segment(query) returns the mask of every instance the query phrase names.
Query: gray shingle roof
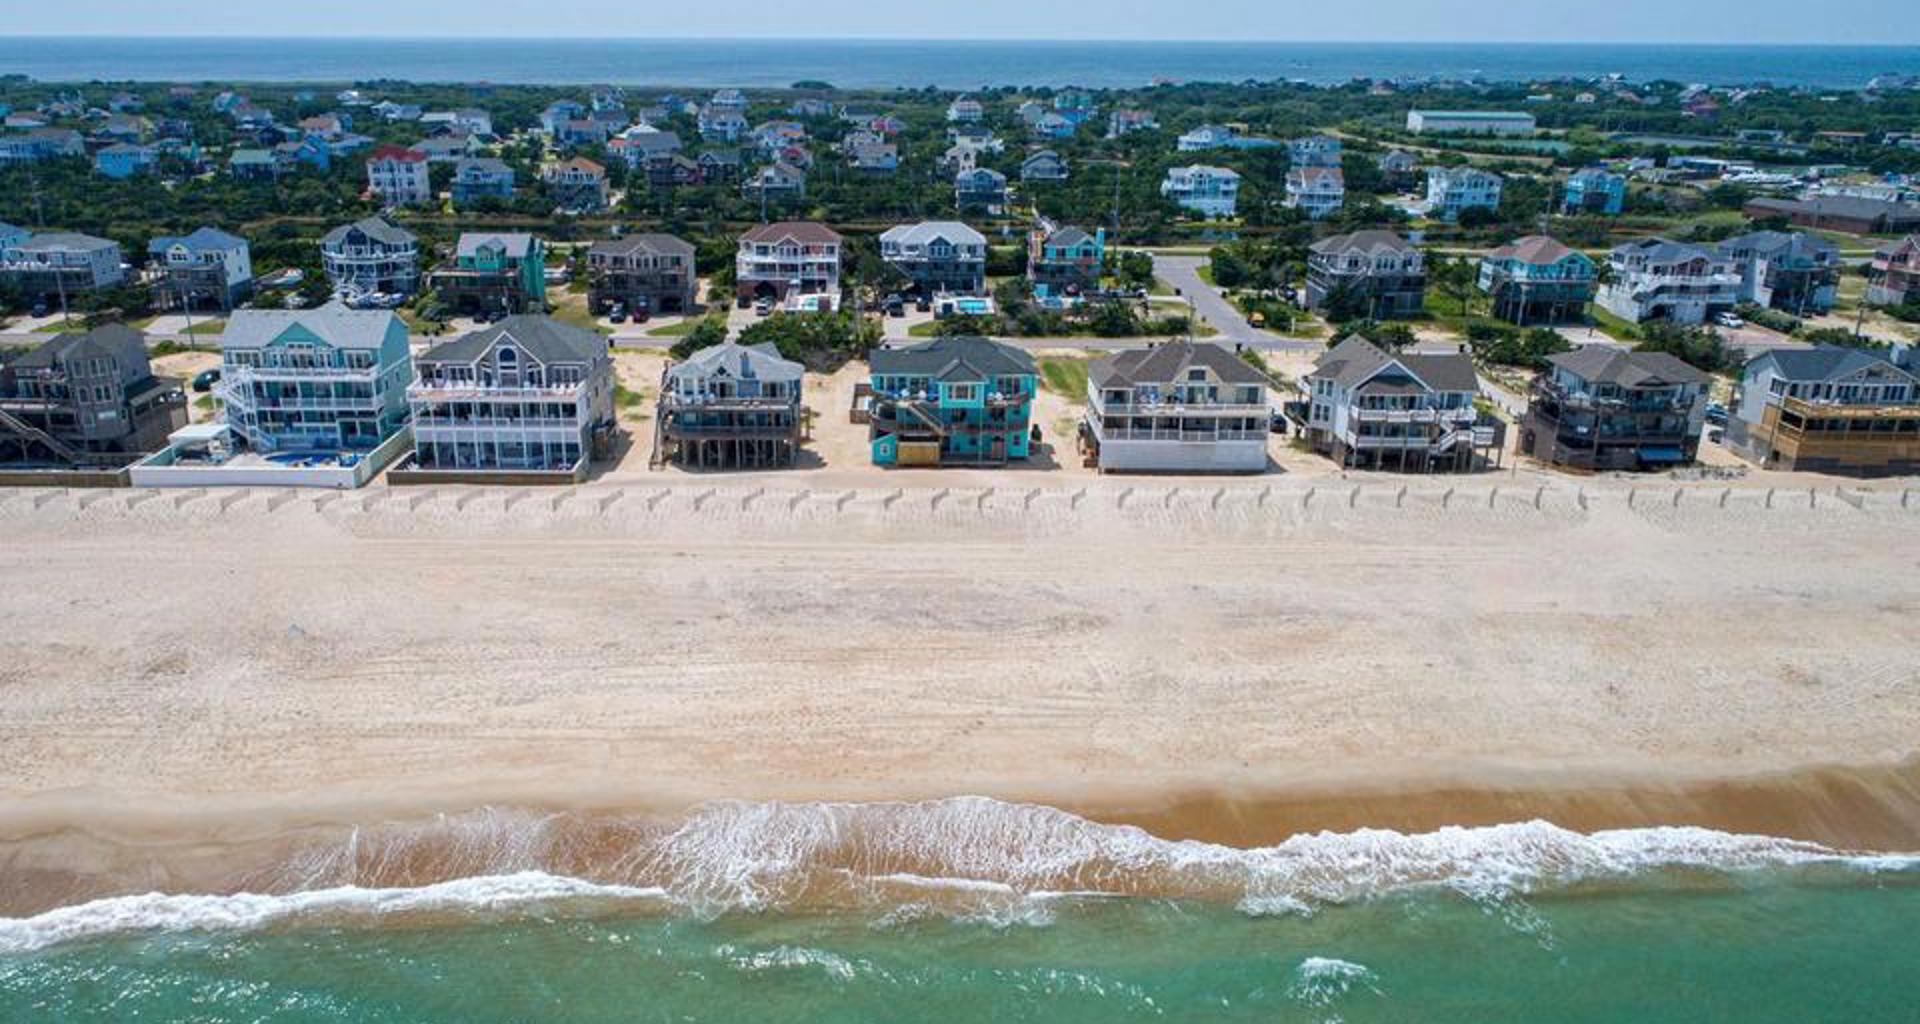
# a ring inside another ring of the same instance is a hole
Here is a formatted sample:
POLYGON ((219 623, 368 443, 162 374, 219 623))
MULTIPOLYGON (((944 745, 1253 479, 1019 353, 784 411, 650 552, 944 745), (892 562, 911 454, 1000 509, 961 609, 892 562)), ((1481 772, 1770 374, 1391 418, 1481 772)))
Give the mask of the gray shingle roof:
POLYGON ((1004 375, 1035 375, 1038 371, 1032 356, 1023 350, 1010 345, 975 336, 941 337, 909 346, 873 350, 869 360, 872 372, 877 375, 923 376, 942 381, 976 381, 1004 375))
POLYGON ((1395 362, 1435 391, 1454 392, 1478 392, 1478 377, 1470 358, 1463 354, 1389 354, 1364 337, 1356 334, 1348 337, 1322 356, 1311 376, 1332 379, 1341 387, 1351 389, 1360 385, 1395 362))
POLYGON ((1131 349, 1093 362, 1088 369, 1090 378, 1095 387, 1130 387, 1142 384, 1170 384, 1182 381, 1191 367, 1206 367, 1225 383, 1251 385, 1265 383, 1265 377, 1253 367, 1218 344, 1181 341, 1158 345, 1149 349, 1131 349))
POLYGON ((516 315, 488 327, 473 331, 435 346, 420 356, 420 362, 472 363, 505 337, 544 365, 579 362, 590 364, 604 355, 608 342, 598 333, 538 315, 516 315))
POLYGON ((609 255, 629 255, 636 252, 677 255, 690 258, 696 254, 695 246, 674 236, 661 233, 642 233, 621 238, 596 242, 589 250, 590 254, 609 255))
POLYGON ((926 243, 942 238, 954 244, 985 245, 986 239, 980 232, 958 221, 925 221, 915 224, 894 226, 880 235, 881 241, 897 241, 903 243, 926 243))
POLYGON ((1388 230, 1370 229, 1353 232, 1349 234, 1331 236, 1313 244, 1310 251, 1323 254, 1336 254, 1356 250, 1369 253, 1384 249, 1402 253, 1414 251, 1414 246, 1398 234, 1388 230))
POLYGON ((67 232, 50 232, 35 234, 25 241, 17 244, 17 248, 26 251, 55 251, 91 250, 117 245, 110 240, 79 233, 67 232))
POLYGON ((109 323, 89 331, 58 334, 7 364, 16 369, 52 367, 61 356, 88 343, 96 343, 106 348, 126 347, 130 335, 132 344, 144 352, 145 334, 122 323, 109 323))
POLYGON ((1612 384, 1628 388, 1637 388, 1681 384, 1705 385, 1708 375, 1666 352, 1632 351, 1600 345, 1585 345, 1568 352, 1547 357, 1551 364, 1591 382, 1612 384))
POLYGON ((1775 349, 1756 358, 1755 362, 1772 360, 1782 378, 1794 381, 1828 381, 1846 377, 1868 368, 1880 368, 1906 373, 1877 352, 1836 346, 1820 346, 1807 349, 1775 349))
POLYGON ((338 245, 344 240, 349 232, 356 228, 370 239, 389 245, 410 245, 417 241, 416 236, 410 232, 393 224, 383 217, 375 216, 333 229, 323 239, 324 245, 338 245))
POLYGON ((149 246, 149 253, 160 253, 182 244, 191 251, 225 251, 245 245, 245 241, 235 236, 211 227, 202 227, 187 235, 176 237, 157 237, 151 240, 149 246))
POLYGON ((297 326, 304 328, 335 348, 378 350, 383 346, 391 325, 398 320, 393 312, 381 310, 353 310, 336 301, 310 310, 267 310, 241 309, 233 312, 221 337, 222 350, 262 348, 270 344, 290 328, 297 326))
POLYGON ((751 376, 758 380, 797 382, 803 378, 804 365, 780 357, 777 348, 771 344, 743 345, 736 342, 727 342, 697 351, 669 370, 669 377, 676 382, 686 379, 708 379, 722 370, 737 377, 751 376))

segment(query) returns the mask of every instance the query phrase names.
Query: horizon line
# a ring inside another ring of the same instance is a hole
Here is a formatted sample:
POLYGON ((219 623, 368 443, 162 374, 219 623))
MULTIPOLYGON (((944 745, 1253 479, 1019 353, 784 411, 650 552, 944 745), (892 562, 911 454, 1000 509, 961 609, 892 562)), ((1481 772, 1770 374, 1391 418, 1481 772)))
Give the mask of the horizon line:
POLYGON ((158 40, 408 42, 466 41, 580 42, 618 43, 625 42, 888 42, 934 44, 979 43, 1042 45, 1078 44, 1163 45, 1218 45, 1485 46, 1643 47, 1684 46, 1719 49, 1762 47, 1789 49, 1819 48, 1920 50, 1920 42, 1805 41, 1782 42, 1770 41, 1735 42, 1685 39, 1638 40, 1624 39, 1604 40, 1428 38, 1415 39, 1190 38, 1135 38, 1089 37, 1060 38, 969 36, 939 37, 870 35, 749 35, 727 36, 701 35, 530 35, 522 33, 484 34, 287 34, 156 32, 119 34, 101 33, 15 31, 13 38, 77 40, 158 40))

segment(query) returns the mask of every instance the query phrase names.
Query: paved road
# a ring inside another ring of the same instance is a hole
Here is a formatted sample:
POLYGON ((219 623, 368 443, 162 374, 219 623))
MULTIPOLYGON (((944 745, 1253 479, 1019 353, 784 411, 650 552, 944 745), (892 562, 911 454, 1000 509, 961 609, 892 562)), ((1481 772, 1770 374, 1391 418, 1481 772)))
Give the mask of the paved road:
POLYGON ((1220 332, 1212 341, 1229 346, 1238 344, 1263 350, 1316 352, 1324 347, 1322 342, 1289 338, 1250 325, 1238 309, 1199 277, 1197 271, 1207 261, 1204 256, 1153 254, 1154 274, 1177 290, 1191 302, 1199 318, 1220 332))

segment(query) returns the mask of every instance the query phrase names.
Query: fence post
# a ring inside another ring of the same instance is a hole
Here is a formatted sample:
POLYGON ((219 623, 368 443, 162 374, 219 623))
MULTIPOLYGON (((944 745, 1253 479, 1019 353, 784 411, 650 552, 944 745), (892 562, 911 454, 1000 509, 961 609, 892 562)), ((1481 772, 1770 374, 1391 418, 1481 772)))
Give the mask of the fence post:
POLYGON ((1304 509, 1308 507, 1318 488, 1311 485, 1304 494, 1302 500, 1302 508, 1304 509))
POLYGON ((810 497, 811 493, 810 489, 801 489, 789 502, 788 507, 790 512, 794 512, 802 503, 810 497))
POLYGON ((1494 486, 1489 492, 1487 502, 1487 507, 1491 509, 1495 508, 1498 495, 1500 491, 1500 487, 1494 486))
POLYGON ((1349 493, 1349 509, 1357 508, 1357 502, 1362 490, 1362 485, 1355 485, 1349 493))
POLYGON ((1769 510, 1773 508, 1775 493, 1776 489, 1770 487, 1767 491, 1764 503, 1764 507, 1769 510))
POLYGON ((1124 489, 1116 498, 1116 509, 1124 509, 1126 504, 1133 492, 1133 488, 1129 487, 1124 489))
POLYGON ((1684 488, 1676 487, 1671 501, 1673 508, 1678 508, 1681 502, 1682 497, 1684 493, 1684 488))

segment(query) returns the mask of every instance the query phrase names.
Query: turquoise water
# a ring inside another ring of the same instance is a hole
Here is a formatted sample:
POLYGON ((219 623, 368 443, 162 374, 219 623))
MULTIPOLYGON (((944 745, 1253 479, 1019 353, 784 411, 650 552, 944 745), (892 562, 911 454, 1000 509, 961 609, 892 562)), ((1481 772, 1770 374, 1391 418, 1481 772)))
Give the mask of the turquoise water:
POLYGON ((0 956, 0 1021, 328 1022, 332 1024, 562 1021, 1346 1021, 1783 1022, 1920 1020, 1920 874, 1911 869, 1872 871, 1803 868, 1727 876, 1658 876, 1632 885, 1528 897, 1469 897, 1447 889, 1419 889, 1305 913, 1259 916, 1204 900, 1056 897, 986 919, 922 912, 909 903, 874 912, 724 914, 708 919, 629 902, 564 901, 451 918, 340 923, 285 921, 262 930, 128 935, 0 956))

